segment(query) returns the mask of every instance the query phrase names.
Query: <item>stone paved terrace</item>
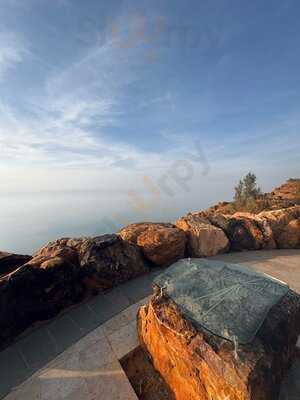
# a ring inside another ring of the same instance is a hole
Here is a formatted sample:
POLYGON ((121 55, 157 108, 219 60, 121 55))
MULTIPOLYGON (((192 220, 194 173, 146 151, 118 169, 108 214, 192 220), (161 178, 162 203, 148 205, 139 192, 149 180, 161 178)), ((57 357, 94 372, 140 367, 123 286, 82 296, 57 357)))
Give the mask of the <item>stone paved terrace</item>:
MULTIPOLYGON (((89 400, 138 400, 119 362, 121 358, 137 346, 136 327, 135 318, 138 307, 146 301, 151 292, 151 283, 154 277, 161 270, 157 269, 149 275, 145 275, 118 287, 106 294, 97 296, 65 312, 55 319, 26 332, 11 346, 0 353, 0 397, 9 400, 72 400, 84 399, 89 400)), ((300 293, 300 250, 277 250, 275 251, 260 251, 226 254, 215 258, 230 262, 243 264, 264 272, 288 283, 290 287, 300 293)), ((281 400, 300 400, 300 362, 296 360, 283 386, 281 400)))

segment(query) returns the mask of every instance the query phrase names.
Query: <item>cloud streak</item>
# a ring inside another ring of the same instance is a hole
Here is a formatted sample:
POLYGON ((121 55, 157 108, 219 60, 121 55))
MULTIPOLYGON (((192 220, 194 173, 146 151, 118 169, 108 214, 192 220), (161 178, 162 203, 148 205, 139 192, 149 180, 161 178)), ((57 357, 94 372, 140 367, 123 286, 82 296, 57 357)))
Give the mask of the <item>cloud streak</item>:
MULTIPOLYGON (((112 43, 106 43, 105 47, 96 47, 92 49, 78 61, 55 73, 46 77, 44 89, 32 98, 25 100, 30 113, 23 114, 12 106, 0 102, 0 149, 2 156, 2 162, 15 161, 30 163, 57 163, 64 165, 71 163, 76 164, 84 163, 108 166, 125 158, 137 156, 136 150, 125 144, 107 140, 103 132, 107 127, 116 124, 121 112, 118 108, 119 101, 117 92, 121 90, 123 85, 133 80, 133 76, 126 73, 126 59, 113 48, 112 43), (112 65, 119 65, 118 71, 113 71, 112 65)), ((10 39, 0 53, 0 69, 1 77, 10 68, 21 61, 24 50, 21 46, 13 46, 15 38, 1 35, 1 40, 10 39)))
POLYGON ((0 81, 4 79, 5 76, 8 71, 14 69, 17 65, 21 63, 24 57, 28 52, 25 45, 18 35, 12 32, 6 31, 0 31, 0 81))

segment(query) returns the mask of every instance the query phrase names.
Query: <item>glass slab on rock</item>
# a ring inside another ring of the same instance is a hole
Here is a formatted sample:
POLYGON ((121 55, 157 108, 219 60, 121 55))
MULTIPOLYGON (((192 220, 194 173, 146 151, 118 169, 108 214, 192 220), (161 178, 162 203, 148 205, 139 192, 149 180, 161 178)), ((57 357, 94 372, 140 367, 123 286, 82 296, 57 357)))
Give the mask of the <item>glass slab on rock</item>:
POLYGON ((171 266, 154 280, 154 284, 161 288, 164 294, 168 296, 176 303, 184 317, 190 320, 195 326, 204 328, 218 336, 240 344, 246 344, 252 342, 256 334, 263 323, 271 308, 279 302, 283 296, 287 294, 289 287, 285 284, 267 275, 259 273, 242 266, 211 260, 193 258, 195 259, 182 259, 171 266))

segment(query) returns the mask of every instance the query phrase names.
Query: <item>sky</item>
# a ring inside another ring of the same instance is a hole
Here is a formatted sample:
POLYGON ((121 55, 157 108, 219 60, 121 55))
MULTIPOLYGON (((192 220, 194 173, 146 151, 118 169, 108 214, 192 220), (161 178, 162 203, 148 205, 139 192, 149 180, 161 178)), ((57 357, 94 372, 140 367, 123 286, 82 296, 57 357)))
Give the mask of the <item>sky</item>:
POLYGON ((140 194, 172 196, 193 208, 232 198, 234 185, 240 177, 250 170, 256 173, 263 190, 268 190, 290 177, 299 177, 300 71, 300 5, 299 1, 223 0, 157 1, 41 0, 1 0, 0 11, 0 195, 98 191, 107 195, 125 194, 137 205, 140 194))

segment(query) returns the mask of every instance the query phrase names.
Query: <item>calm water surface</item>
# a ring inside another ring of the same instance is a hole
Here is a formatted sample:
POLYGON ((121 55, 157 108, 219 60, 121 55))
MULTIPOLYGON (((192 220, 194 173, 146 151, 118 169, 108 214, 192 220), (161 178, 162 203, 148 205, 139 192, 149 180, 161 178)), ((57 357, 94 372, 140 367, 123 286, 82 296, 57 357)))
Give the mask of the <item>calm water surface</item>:
POLYGON ((193 208, 200 209, 202 206, 195 207, 193 199, 189 196, 178 196, 174 199, 167 198, 158 200, 144 198, 140 208, 135 207, 125 193, 112 193, 90 192, 81 193, 65 192, 63 193, 21 194, 0 195, 0 218, 1 222, 0 241, 0 250, 5 251, 24 253, 31 253, 49 241, 61 237, 94 236, 112 232, 129 223, 145 220, 160 221, 172 221, 193 208))

